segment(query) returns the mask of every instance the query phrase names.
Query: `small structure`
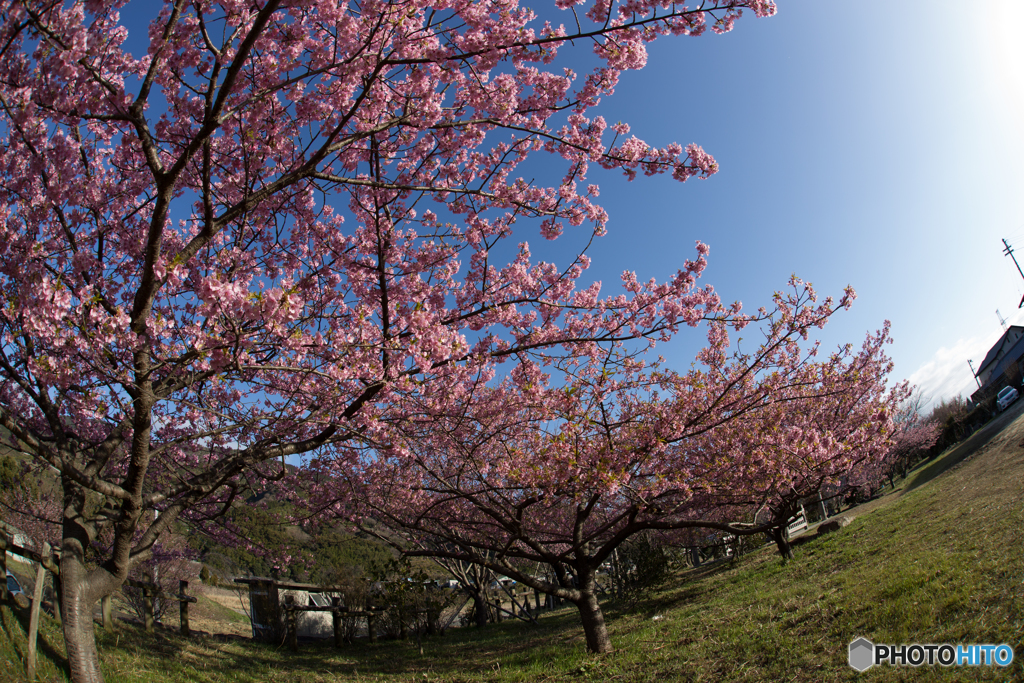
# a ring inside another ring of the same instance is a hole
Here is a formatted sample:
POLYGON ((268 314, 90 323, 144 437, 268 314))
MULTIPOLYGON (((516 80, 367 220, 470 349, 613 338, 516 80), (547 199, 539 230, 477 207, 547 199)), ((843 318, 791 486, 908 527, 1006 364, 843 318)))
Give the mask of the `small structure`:
POLYGON ((281 644, 289 628, 293 628, 295 637, 319 637, 330 636, 335 629, 336 613, 342 613, 349 617, 367 617, 368 612, 348 610, 335 595, 340 597, 340 591, 309 584, 287 583, 264 577, 234 579, 236 583, 248 585, 253 639, 263 642, 281 644), (287 622, 289 611, 295 623, 287 622))
POLYGON ((287 603, 289 597, 293 599, 293 604, 297 607, 319 608, 318 611, 305 611, 297 620, 297 635, 304 637, 327 637, 334 631, 331 612, 332 599, 324 593, 301 589, 292 589, 284 592, 284 599, 287 603))
POLYGON ((980 403, 997 392, 1009 383, 1011 376, 1015 375, 1019 377, 1021 373, 1021 362, 1024 357, 1024 326, 1011 325, 1004 333, 996 343, 992 346, 979 366, 975 375, 982 386, 971 396, 973 402, 980 403))
POLYGON ((247 584, 250 604, 249 614, 253 631, 253 639, 262 642, 272 643, 280 641, 280 635, 282 631, 282 623, 278 585, 274 579, 257 577, 236 579, 234 583, 247 584))

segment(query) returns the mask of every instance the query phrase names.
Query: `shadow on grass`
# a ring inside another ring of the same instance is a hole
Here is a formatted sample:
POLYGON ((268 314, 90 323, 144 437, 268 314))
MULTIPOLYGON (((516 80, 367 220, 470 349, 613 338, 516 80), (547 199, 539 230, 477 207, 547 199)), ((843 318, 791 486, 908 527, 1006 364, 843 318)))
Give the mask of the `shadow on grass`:
MULTIPOLYGON (((0 620, 1 639, 6 641, 5 645, 20 663, 24 663, 26 655, 28 626, 30 619, 30 608, 20 607, 12 601, 4 603, 0 620)), ((55 646, 51 641, 54 636, 53 628, 46 628, 41 625, 36 638, 37 660, 37 671, 44 668, 43 662, 48 661, 57 672, 62 674, 66 679, 70 679, 70 670, 68 661, 62 649, 55 646)), ((59 636, 59 630, 55 633, 59 636)), ((41 615, 45 621, 45 616, 41 615)))
MULTIPOLYGON (((613 601, 604 607, 607 616, 617 618, 636 613, 656 614, 688 604, 708 595, 708 580, 742 569, 753 561, 767 557, 782 564, 782 560, 773 542, 751 550, 736 558, 725 558, 686 569, 653 589, 651 596, 631 602, 613 601)), ((818 538, 813 535, 809 537, 799 537, 791 541, 791 545, 799 545, 818 538)))
POLYGON ((920 487, 973 455, 986 445, 1005 428, 1009 426, 1019 415, 1017 410, 1012 413, 1008 411, 993 420, 966 439, 934 460, 921 466, 910 475, 902 488, 905 493, 920 487))
POLYGON ((187 638, 175 633, 148 634, 140 628, 123 627, 115 634, 104 634, 101 645, 101 658, 117 668, 116 659, 122 659, 121 668, 131 668, 129 660, 132 652, 143 652, 164 662, 176 662, 177 672, 167 672, 168 680, 237 681, 262 680, 269 672, 282 671, 294 672, 296 680, 306 680, 306 674, 354 675, 359 672, 384 677, 397 677, 429 671, 446 676, 490 671, 498 660, 517 665, 536 661, 575 639, 578 621, 575 611, 559 610, 541 616, 537 625, 515 622, 488 625, 484 629, 468 628, 442 636, 423 636, 420 642, 413 636, 406 640, 384 640, 372 644, 365 641, 346 644, 337 649, 329 639, 317 642, 301 642, 297 653, 284 646, 256 643, 248 639, 187 638), (196 673, 185 670, 196 666, 196 673))

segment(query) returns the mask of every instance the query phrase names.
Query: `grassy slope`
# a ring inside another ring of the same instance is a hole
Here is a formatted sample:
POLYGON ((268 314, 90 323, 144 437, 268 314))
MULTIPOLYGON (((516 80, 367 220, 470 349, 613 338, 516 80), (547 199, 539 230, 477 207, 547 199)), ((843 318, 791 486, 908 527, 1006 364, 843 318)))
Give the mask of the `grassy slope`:
MULTIPOLYGON (((177 680, 182 681, 525 681, 548 680, 681 681, 1024 680, 1024 424, 1023 420, 971 447, 972 459, 951 467, 963 453, 952 453, 939 469, 931 463, 907 479, 910 486, 892 496, 892 502, 860 517, 840 532, 800 543, 795 561, 782 565, 769 546, 737 561, 685 572, 648 602, 628 611, 607 606, 615 653, 599 656, 586 654, 575 614, 566 610, 543 616, 538 627, 516 623, 455 631, 442 638, 424 639, 422 655, 414 641, 356 645, 337 650, 324 646, 306 646, 298 653, 236 640, 186 639, 165 632, 152 637, 126 625, 113 634, 100 633, 101 655, 109 681, 177 680), (875 668, 859 676, 846 665, 847 644, 859 635, 880 643, 1011 643, 1016 653, 1013 667, 1006 669, 875 668), (948 470, 927 484, 928 468, 948 470)), ((24 641, 24 624, 4 606, 0 639, 0 680, 14 673, 24 641)), ((62 645, 53 624, 45 620, 46 648, 41 666, 45 681, 59 676, 62 645)))
MULTIPOLYGON (((26 637, 29 621, 29 610, 5 604, 0 607, 0 681, 17 681, 24 680, 24 659, 27 641, 26 637)), ((58 681, 65 680, 66 664, 62 635, 56 622, 44 614, 41 619, 39 636, 37 642, 37 679, 45 681, 58 681)))

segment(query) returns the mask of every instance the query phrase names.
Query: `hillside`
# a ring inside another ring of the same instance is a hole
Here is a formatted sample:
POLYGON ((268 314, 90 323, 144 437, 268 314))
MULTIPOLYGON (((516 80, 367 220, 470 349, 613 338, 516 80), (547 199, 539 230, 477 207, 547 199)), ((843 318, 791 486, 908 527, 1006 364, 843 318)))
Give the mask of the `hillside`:
MULTIPOLYGON (((304 645, 298 654, 229 637, 183 638, 167 631, 151 637, 127 625, 112 635, 100 633, 101 655, 109 681, 179 680, 184 681, 494 681, 761 681, 1024 680, 1024 421, 1019 408, 1003 416, 963 444, 913 472, 898 491, 850 512, 854 523, 837 533, 805 539, 796 545, 797 559, 783 565, 770 545, 739 559, 681 573, 637 609, 607 605, 614 653, 598 656, 586 653, 575 613, 565 609, 542 617, 538 626, 514 623, 451 631, 445 636, 402 642, 361 643, 337 650, 324 645, 304 645), (846 665, 848 643, 862 635, 877 643, 1010 643, 1017 654, 1011 669, 873 668, 860 675, 846 665)), ((4 606, 0 643, 11 675, 26 619, 16 620, 4 606)), ((61 644, 51 624, 44 650, 51 675, 59 671, 61 644)))

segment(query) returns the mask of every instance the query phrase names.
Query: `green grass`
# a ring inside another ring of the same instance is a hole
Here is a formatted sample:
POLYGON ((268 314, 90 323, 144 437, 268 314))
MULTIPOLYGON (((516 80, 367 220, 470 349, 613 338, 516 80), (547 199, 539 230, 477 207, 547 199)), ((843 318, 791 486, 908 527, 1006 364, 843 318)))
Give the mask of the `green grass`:
MULTIPOLYGON (((25 657, 27 650, 27 635, 29 620, 29 610, 13 604, 2 604, 0 608, 0 681, 18 681, 25 680, 25 657)), ((66 681, 66 661, 62 634, 58 623, 48 617, 43 612, 41 616, 37 646, 37 680, 46 681, 66 681)))
POLYGON ((204 616, 226 622, 235 623, 250 624, 249 618, 245 615, 222 605, 202 595, 198 595, 198 604, 192 609, 198 609, 204 616))
MULTIPOLYGON (((541 616, 538 626, 509 621, 482 629, 461 629, 423 640, 422 654, 415 641, 354 644, 337 650, 326 645, 306 645, 297 653, 240 639, 184 638, 168 631, 150 635, 125 624, 112 634, 97 630, 107 681, 146 682, 157 680, 211 682, 444 681, 448 683, 486 681, 776 681, 1024 680, 1024 458, 1019 444, 996 451, 983 451, 926 484, 917 479, 931 463, 909 477, 916 487, 903 487, 891 503, 856 518, 851 525, 834 534, 797 541, 795 560, 782 564, 771 545, 737 560, 680 573, 639 607, 605 606, 615 653, 588 655, 575 613, 567 609, 541 616), (846 665, 848 643, 861 635, 877 643, 1004 643, 1013 645, 1016 659, 1010 668, 876 667, 860 675, 846 665)), ((18 670, 26 620, 3 606, 2 618, 0 678, 18 670)), ((45 618, 44 637, 47 643, 40 667, 44 680, 60 680, 63 651, 55 623, 45 618)))

